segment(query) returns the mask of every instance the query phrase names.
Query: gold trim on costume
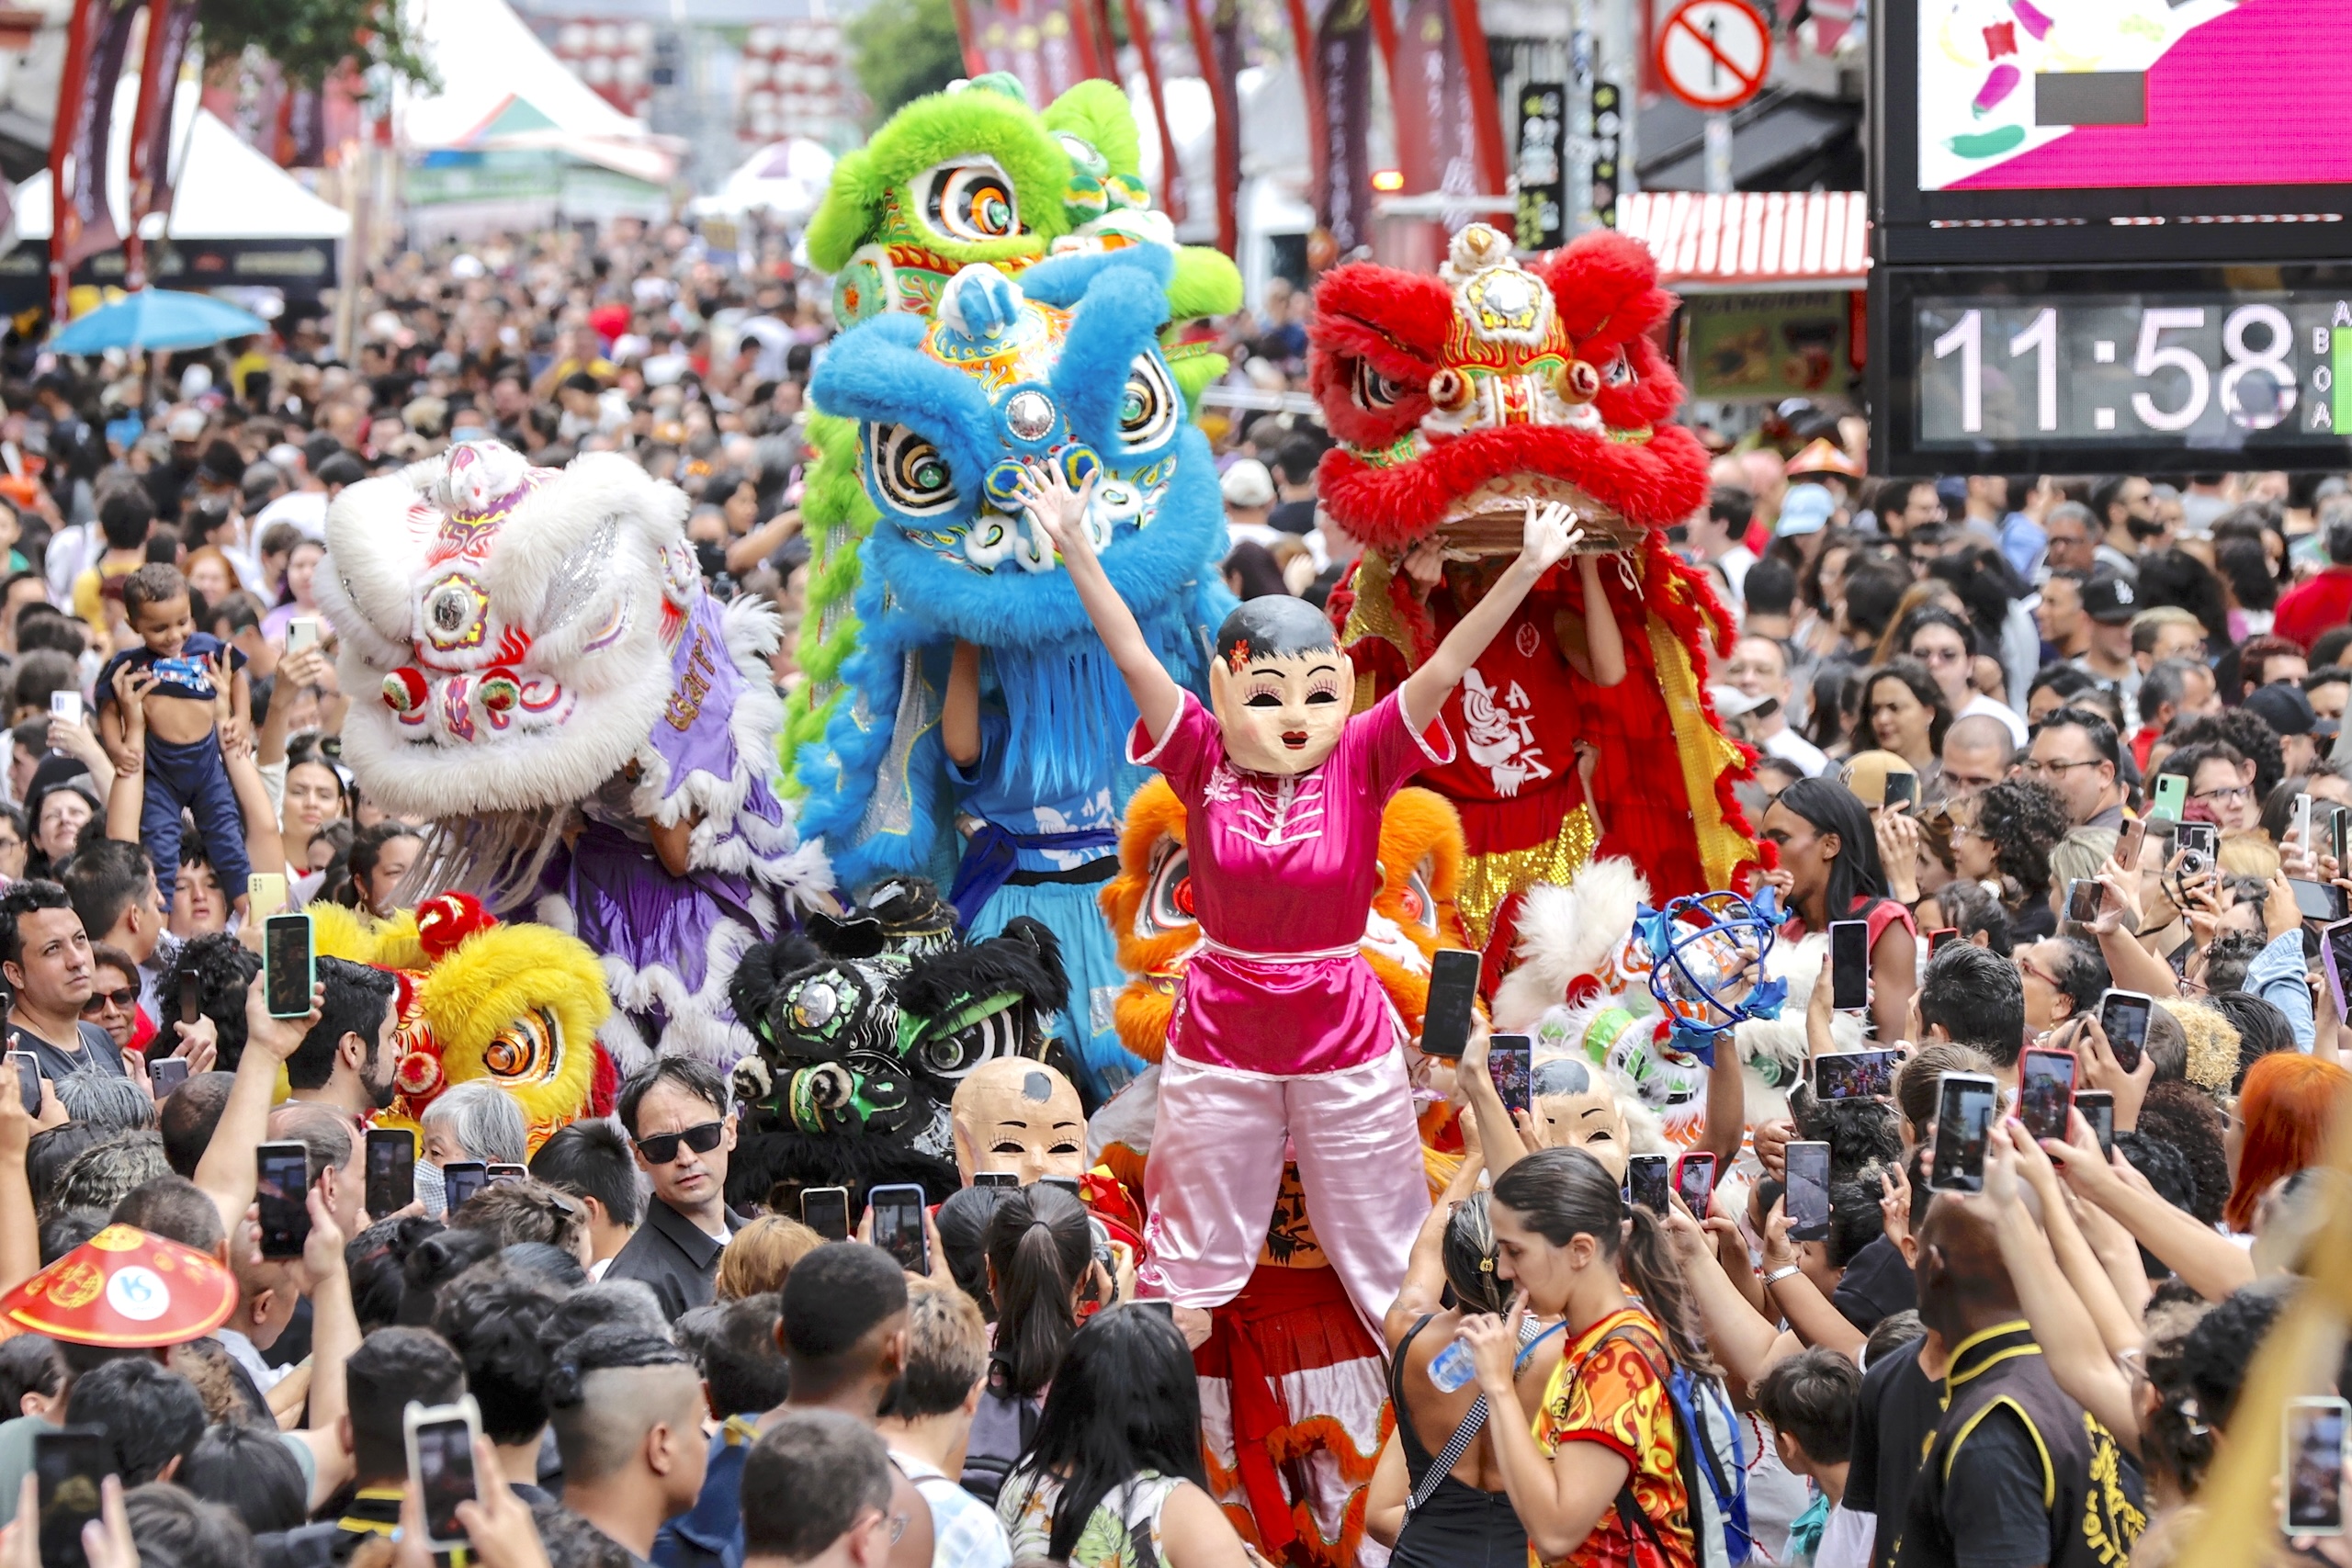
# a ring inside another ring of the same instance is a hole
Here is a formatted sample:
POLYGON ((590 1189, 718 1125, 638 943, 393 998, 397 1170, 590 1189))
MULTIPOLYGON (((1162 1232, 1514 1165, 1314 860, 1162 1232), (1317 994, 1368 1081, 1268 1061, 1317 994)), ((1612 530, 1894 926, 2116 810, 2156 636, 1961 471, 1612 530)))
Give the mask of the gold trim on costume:
MULTIPOLYGON (((1665 700, 1684 778, 1705 885, 1713 888, 1730 888, 1736 867, 1758 857, 1755 844, 1727 825, 1715 793, 1715 782, 1726 768, 1736 768, 1741 760, 1736 747, 1705 720, 1687 649, 1662 619, 1653 613, 1645 618, 1662 696, 1665 700)), ((1687 592, 1678 580, 1669 591, 1687 592)))
POLYGON ((1511 895, 1542 884, 1564 885, 1590 859, 1599 840, 1589 807, 1580 803, 1565 817, 1553 840, 1519 850, 1465 856, 1455 903, 1472 948, 1483 950, 1491 933, 1490 920, 1498 908, 1511 895))

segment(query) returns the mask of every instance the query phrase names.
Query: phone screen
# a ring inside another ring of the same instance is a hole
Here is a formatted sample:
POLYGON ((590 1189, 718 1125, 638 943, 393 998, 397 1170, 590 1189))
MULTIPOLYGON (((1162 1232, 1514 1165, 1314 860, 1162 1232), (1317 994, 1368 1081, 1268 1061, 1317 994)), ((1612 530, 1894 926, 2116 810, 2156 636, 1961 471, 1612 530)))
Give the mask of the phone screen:
POLYGON ((2147 1034, 2154 1005, 2151 998, 2136 992, 2109 990, 2102 999, 2098 1021, 2120 1065, 2126 1072, 2137 1071, 2147 1034))
POLYGON ((422 1423, 415 1429, 416 1482, 423 1501, 427 1534, 438 1540, 461 1540, 466 1538, 456 1513, 458 1504, 478 1497, 469 1425, 461 1418, 422 1423))
POLYGON ((1495 1034, 1490 1041, 1488 1068, 1498 1094, 1506 1109, 1515 1112, 1532 1109, 1532 1038, 1518 1034, 1495 1034))
POLYGON ((442 1168, 445 1206, 447 1213, 454 1213, 489 1183, 488 1167, 481 1161, 456 1161, 445 1164, 442 1168))
POLYGON ((39 1561, 47 1568, 85 1568, 87 1561, 83 1545, 83 1526, 101 1515, 100 1490, 103 1478, 113 1472, 110 1446, 103 1430, 94 1427, 70 1427, 62 1431, 35 1433, 32 1441, 37 1489, 39 1561))
POLYGON ((971 1184, 976 1187, 989 1187, 1016 1188, 1021 1185, 1019 1175, 1015 1172, 1004 1171, 976 1171, 971 1184))
POLYGON ((1947 1073, 1940 1077, 1934 1162, 1928 1186, 1938 1190, 1981 1191, 1989 1133, 1998 1101, 1998 1087, 1989 1077, 1947 1073))
POLYGON ((414 1202, 415 1134, 408 1129, 370 1129, 367 1134, 367 1157, 365 1203, 369 1216, 380 1220, 414 1202))
POLYGON ((1815 1098, 1828 1100, 1890 1096, 1893 1091, 1894 1052, 1885 1050, 1872 1050, 1823 1055, 1814 1059, 1815 1098))
POLYGON ((1869 929, 1866 921, 1833 921, 1829 927, 1832 964, 1832 1003, 1836 1010, 1857 1011, 1866 1009, 1869 1002, 1869 929))
POLYGON ((1951 942, 1961 939, 1962 932, 1956 928, 1939 928, 1931 932, 1929 938, 1930 957, 1951 942))
POLYGON ((1889 772, 1883 775, 1883 789, 1882 805, 1886 807, 1908 806, 1917 802, 1917 779, 1916 774, 1905 772, 1889 772))
POLYGON ((2333 921, 2346 918, 2343 891, 2329 884, 2290 877, 2289 881, 2298 911, 2308 920, 2333 921))
POLYGON ((2282 1459, 2283 1528, 2290 1533, 2307 1535, 2343 1535, 2345 1527, 2342 1495, 2347 1417, 2352 1407, 2341 1397, 2302 1397, 2290 1400, 2285 1409, 2285 1434, 2282 1459))
POLYGON ((801 1198, 802 1223, 828 1240, 847 1240, 850 1233, 847 1189, 839 1187, 804 1189, 801 1198))
POLYGON ((902 1185, 876 1188, 869 1194, 873 1244, 890 1255, 903 1269, 922 1276, 929 1273, 928 1247, 924 1229, 924 1192, 919 1186, 902 1185))
POLYGON ((306 1201, 309 1180, 307 1150, 300 1143, 262 1144, 257 1150, 258 1182, 259 1250, 263 1258, 284 1258, 300 1257, 311 1228, 306 1201))
POLYGON ((1662 1216, 1669 1211, 1670 1157, 1664 1155, 1634 1155, 1628 1161, 1628 1179, 1631 1202, 1662 1216))
POLYGON ((1826 1142, 1791 1142, 1785 1147, 1786 1208, 1792 1239, 1801 1241, 1826 1240, 1829 1233, 1830 1210, 1828 1186, 1830 1148, 1826 1142))
POLYGON ((1694 1215, 1703 1218, 1707 1213, 1714 1184, 1715 1156, 1711 1154, 1686 1154, 1679 1158, 1675 1174, 1678 1193, 1694 1215))
POLYGON ((2071 1052, 2030 1047, 2023 1053, 2019 1066, 2018 1117, 2035 1139, 2065 1137, 2075 1079, 2076 1060, 2071 1052))
POLYGON ((2098 919, 2103 907, 2105 888, 2093 879, 2076 879, 2069 883, 2067 897, 2067 919, 2076 925, 2088 926, 2098 919))
POLYGON ((182 1086, 188 1077, 188 1063, 185 1057, 161 1057, 149 1064, 150 1079, 154 1098, 160 1102, 182 1086))
POLYGON ((528 1179, 528 1171, 526 1166, 510 1163, 491 1163, 484 1168, 488 1183, 528 1179))
POLYGON ((1427 1056, 1458 1059, 1466 1046, 1480 970, 1480 954, 1467 950, 1442 949, 1432 956, 1420 1048, 1427 1056))
POLYGON ((2323 933, 2322 949, 2329 979, 2334 988, 2339 1017, 2345 1016, 2347 991, 2352 991, 2352 921, 2345 921, 2327 927, 2323 933))
POLYGON ((2080 1090, 2074 1096, 2074 1104, 2096 1134, 2102 1158, 2112 1153, 2114 1134, 2114 1107, 2112 1092, 2102 1090, 2080 1090))
POLYGON ((194 972, 181 976, 178 987, 178 1010, 180 1021, 194 1026, 201 1018, 201 981, 194 972))
MULTIPOLYGON (((2352 851, 2352 811, 2341 805, 2330 803, 2327 822, 2327 850, 2341 869, 2351 857, 2346 851, 2352 851)), ((2338 874, 2346 874, 2340 868, 2338 874)))
POLYGON ((298 1018, 309 1013, 313 983, 311 920, 305 914, 270 916, 265 923, 265 961, 267 1009, 271 1017, 298 1018))
POLYGON ((16 1066, 21 1099, 27 1115, 38 1117, 41 1107, 41 1076, 37 1056, 29 1053, 11 1052, 7 1054, 16 1066))

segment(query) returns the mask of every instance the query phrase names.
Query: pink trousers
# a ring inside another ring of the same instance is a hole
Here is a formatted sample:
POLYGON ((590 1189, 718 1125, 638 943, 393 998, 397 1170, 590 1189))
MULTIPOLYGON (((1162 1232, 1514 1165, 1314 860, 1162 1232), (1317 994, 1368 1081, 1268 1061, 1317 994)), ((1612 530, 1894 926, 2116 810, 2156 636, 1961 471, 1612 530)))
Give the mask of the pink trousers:
POLYGON ((1265 1242, 1286 1157, 1295 1159, 1316 1240, 1374 1337, 1404 1280, 1412 1242, 1431 1204, 1401 1048, 1356 1067, 1311 1076, 1271 1076, 1191 1063, 1170 1052, 1160 1065, 1157 1118, 1146 1171, 1147 1259, 1138 1272, 1139 1294, 1204 1309, 1231 1301, 1249 1280, 1265 1242))

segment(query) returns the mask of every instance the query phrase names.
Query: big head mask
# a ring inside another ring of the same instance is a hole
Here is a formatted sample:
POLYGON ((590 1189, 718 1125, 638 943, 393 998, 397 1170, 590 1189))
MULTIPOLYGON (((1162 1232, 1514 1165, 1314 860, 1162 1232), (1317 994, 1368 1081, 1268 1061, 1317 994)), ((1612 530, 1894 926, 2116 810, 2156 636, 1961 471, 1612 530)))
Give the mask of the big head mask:
POLYGON ((1351 662, 1339 647, 1330 623, 1314 605, 1295 598, 1271 596, 1246 602, 1229 614, 1220 628, 1209 691, 1227 758, 1238 769, 1267 774, 1299 774, 1320 765, 1336 747, 1351 710, 1354 682, 1351 662))

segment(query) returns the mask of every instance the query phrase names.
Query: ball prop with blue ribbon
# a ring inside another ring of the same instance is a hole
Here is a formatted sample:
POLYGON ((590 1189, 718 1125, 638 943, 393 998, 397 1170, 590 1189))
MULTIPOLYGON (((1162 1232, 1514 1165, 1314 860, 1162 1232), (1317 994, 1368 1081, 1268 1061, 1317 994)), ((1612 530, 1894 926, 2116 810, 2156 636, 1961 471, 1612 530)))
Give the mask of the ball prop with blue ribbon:
POLYGON ((1760 979, 1781 915, 1774 890, 1767 886, 1751 898, 1725 889, 1676 897, 1661 909, 1640 906, 1634 929, 1634 943, 1646 950, 1648 985, 1653 997, 1673 1022, 1669 1048, 1713 1066, 1715 1042, 1748 1018, 1776 1019, 1787 994, 1784 981, 1760 979))

